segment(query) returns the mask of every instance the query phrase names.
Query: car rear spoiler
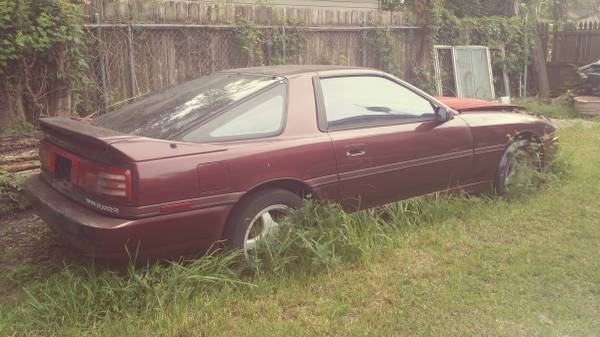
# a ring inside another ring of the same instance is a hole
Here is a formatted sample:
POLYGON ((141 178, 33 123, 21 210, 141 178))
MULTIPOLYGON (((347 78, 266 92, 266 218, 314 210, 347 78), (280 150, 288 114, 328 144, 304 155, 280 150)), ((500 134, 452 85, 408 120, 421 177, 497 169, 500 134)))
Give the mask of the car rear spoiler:
POLYGON ((89 157, 91 156, 108 161, 116 160, 120 162, 133 162, 149 160, 225 151, 225 147, 215 144, 205 144, 187 143, 168 140, 157 139, 127 134, 104 128, 97 127, 85 122, 63 117, 53 117, 40 119, 40 126, 51 142, 63 148, 89 157))

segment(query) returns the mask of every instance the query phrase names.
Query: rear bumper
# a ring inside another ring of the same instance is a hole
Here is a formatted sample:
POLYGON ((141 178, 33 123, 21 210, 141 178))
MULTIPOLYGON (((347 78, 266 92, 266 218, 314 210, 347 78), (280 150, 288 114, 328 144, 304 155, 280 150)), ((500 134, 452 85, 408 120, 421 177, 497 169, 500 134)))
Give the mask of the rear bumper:
POLYGON ((69 244, 82 251, 87 255, 101 258, 118 259, 134 256, 140 257, 173 256, 198 252, 209 249, 213 244, 221 239, 226 218, 233 205, 222 205, 196 210, 132 220, 109 217, 84 207, 70 200, 55 190, 38 175, 34 175, 26 180, 24 189, 27 197, 36 213, 69 244))

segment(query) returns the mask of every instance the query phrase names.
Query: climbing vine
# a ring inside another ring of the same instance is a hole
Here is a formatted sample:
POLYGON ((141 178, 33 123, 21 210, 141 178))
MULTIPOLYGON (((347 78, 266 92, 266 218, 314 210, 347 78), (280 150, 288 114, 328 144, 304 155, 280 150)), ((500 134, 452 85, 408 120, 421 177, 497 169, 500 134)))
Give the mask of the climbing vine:
POLYGON ((372 32, 372 37, 368 40, 370 45, 370 49, 375 52, 375 62, 379 69, 397 76, 402 76, 402 69, 397 57, 398 53, 399 45, 392 31, 388 29, 379 29, 372 32))
POLYGON ((242 53, 247 60, 247 66, 276 65, 286 63, 287 59, 297 56, 304 46, 305 39, 299 28, 302 24, 294 19, 284 19, 276 17, 275 22, 271 27, 267 28, 259 26, 247 20, 241 20, 237 22, 237 26, 234 30, 235 39, 242 53))
POLYGON ((9 99, 12 103, 15 116, 8 118, 18 123, 33 122, 43 113, 48 95, 52 94, 49 88, 63 88, 70 96, 71 88, 80 88, 79 84, 85 80, 86 64, 84 54, 85 45, 81 25, 82 12, 79 6, 67 0, 0 0, 0 88, 7 93, 9 99))

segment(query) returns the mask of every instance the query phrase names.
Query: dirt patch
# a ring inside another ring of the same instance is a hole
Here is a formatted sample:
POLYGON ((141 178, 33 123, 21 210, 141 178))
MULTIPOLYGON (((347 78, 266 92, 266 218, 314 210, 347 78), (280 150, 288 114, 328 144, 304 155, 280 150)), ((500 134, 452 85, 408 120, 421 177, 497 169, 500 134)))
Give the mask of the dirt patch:
POLYGON ((0 274, 13 267, 26 265, 38 269, 45 271, 51 271, 62 267, 64 263, 69 263, 82 262, 84 258, 74 250, 64 245, 60 238, 47 227, 42 220, 37 217, 33 212, 29 211, 18 214, 13 217, 0 219, 0 269, 0 274))

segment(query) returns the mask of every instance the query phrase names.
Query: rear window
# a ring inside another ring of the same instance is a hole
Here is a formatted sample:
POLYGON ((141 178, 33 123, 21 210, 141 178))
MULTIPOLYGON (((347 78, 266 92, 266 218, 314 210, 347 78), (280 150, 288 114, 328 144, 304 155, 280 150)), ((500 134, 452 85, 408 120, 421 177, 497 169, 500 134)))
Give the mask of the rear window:
POLYGON ((180 138, 181 140, 191 142, 208 142, 243 139, 259 138, 277 135, 282 131, 284 123, 286 95, 286 87, 284 83, 281 83, 260 93, 256 94, 206 122, 202 123, 187 134, 180 138))
POLYGON ((277 82, 277 78, 259 75, 249 75, 233 73, 217 73, 212 75, 203 77, 181 84, 144 98, 124 107, 97 118, 92 123, 93 125, 125 133, 160 139, 171 139, 209 120, 220 112, 247 97, 277 82))

